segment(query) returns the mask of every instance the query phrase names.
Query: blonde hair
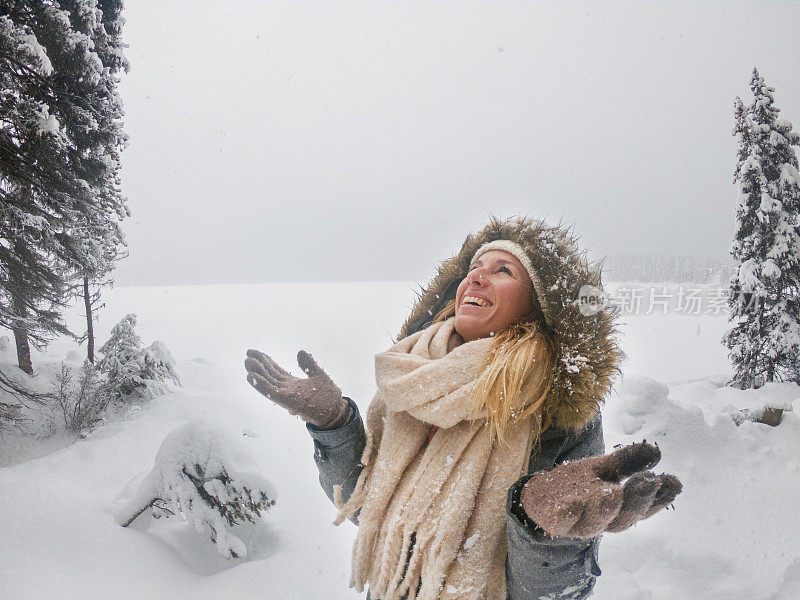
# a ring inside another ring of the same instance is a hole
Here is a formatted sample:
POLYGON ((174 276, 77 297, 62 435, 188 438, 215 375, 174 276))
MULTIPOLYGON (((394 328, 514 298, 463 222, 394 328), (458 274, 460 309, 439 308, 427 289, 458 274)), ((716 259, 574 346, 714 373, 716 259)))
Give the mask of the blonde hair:
MULTIPOLYGON (((480 367, 476 389, 471 401, 470 410, 477 415, 486 415, 490 434, 501 443, 505 443, 505 430, 513 420, 534 414, 534 428, 533 437, 534 447, 538 447, 541 433, 552 424, 552 410, 548 410, 546 400, 554 379, 554 353, 552 343, 548 335, 541 330, 538 318, 514 324, 502 331, 495 333, 489 352, 480 367)), ((451 300, 435 317, 433 322, 439 322, 454 316, 456 300, 451 300)))

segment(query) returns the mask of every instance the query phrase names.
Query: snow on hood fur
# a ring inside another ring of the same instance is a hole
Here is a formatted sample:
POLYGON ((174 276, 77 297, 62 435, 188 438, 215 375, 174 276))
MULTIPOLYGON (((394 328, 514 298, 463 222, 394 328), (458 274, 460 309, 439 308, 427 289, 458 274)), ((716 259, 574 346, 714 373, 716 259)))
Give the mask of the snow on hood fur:
POLYGON ((543 305, 546 323, 542 329, 551 337, 555 354, 555 369, 553 385, 547 401, 555 403, 552 413, 555 418, 555 425, 567 430, 578 430, 588 423, 597 413, 617 374, 624 355, 617 342, 617 331, 614 313, 608 308, 588 316, 581 313, 578 294, 584 285, 602 289, 600 264, 589 264, 584 251, 579 251, 570 227, 548 225, 543 221, 520 216, 502 221, 493 216, 488 225, 477 233, 468 235, 459 252, 441 264, 433 281, 419 292, 414 308, 401 329, 398 341, 428 326, 449 301, 455 298, 458 285, 466 275, 473 255, 483 244, 500 239, 511 240, 524 249, 540 278, 545 296, 543 305))

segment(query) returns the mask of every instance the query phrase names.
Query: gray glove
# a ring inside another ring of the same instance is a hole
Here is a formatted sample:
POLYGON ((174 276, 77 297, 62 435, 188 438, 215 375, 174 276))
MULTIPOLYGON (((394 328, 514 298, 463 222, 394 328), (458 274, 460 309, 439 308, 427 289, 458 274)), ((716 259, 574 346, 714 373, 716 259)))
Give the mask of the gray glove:
POLYGON ((550 471, 537 473, 522 487, 521 502, 523 509, 534 522, 553 537, 592 538, 605 531, 616 532, 623 531, 642 519, 648 518, 671 503, 683 488, 677 477, 667 474, 657 475, 647 470, 657 464, 661 456, 659 448, 644 442, 623 447, 608 455, 580 459, 562 464, 550 471), (627 477, 627 481, 622 485, 621 480, 627 477))
POLYGON ((263 395, 305 421, 320 429, 334 429, 345 424, 353 414, 349 404, 342 396, 341 391, 308 353, 302 350, 298 352, 297 359, 298 364, 307 375, 307 378, 294 377, 267 355, 257 350, 248 349, 245 364, 248 382, 263 395))

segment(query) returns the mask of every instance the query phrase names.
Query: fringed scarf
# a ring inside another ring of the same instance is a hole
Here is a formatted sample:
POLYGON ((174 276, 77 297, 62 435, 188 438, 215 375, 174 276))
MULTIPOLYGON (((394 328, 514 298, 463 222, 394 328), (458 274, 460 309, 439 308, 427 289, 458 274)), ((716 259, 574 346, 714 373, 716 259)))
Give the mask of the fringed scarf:
POLYGON ((350 500, 342 506, 340 489, 336 491, 340 513, 334 523, 339 524, 360 509, 358 534, 353 548, 351 586, 362 592, 366 583, 374 599, 397 600, 407 592, 409 599, 431 600, 451 598, 506 599, 505 573, 506 545, 505 499, 509 488, 526 470, 532 443, 532 416, 516 420, 509 426, 505 445, 491 439, 485 417, 466 414, 481 364, 492 343, 491 338, 480 339, 452 347, 460 341, 452 318, 432 325, 404 339, 375 358, 377 392, 367 412, 367 442, 362 458, 364 467, 350 500), (440 428, 429 441, 432 425, 440 428))

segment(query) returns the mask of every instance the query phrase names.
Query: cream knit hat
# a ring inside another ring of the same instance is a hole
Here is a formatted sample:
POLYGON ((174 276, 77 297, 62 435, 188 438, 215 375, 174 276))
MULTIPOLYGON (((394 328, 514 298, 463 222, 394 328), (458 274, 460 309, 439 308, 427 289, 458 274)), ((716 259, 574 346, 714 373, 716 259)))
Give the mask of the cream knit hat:
POLYGON ((543 285, 529 258, 523 248, 511 240, 499 239, 485 244, 476 251, 470 263, 470 267, 483 254, 491 250, 501 250, 510 253, 519 260, 528 273, 532 282, 535 295, 544 314, 546 314, 545 298, 543 285))

